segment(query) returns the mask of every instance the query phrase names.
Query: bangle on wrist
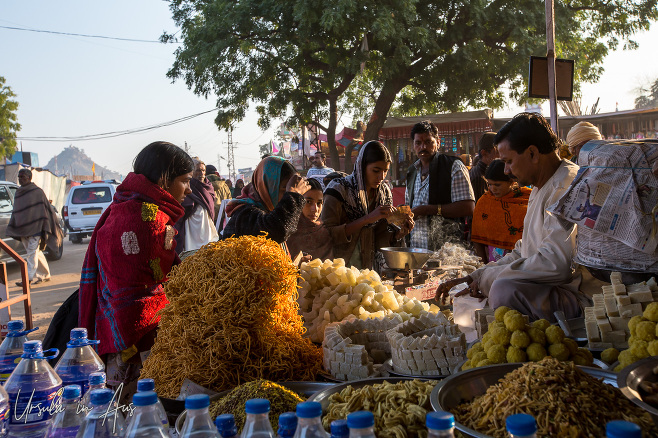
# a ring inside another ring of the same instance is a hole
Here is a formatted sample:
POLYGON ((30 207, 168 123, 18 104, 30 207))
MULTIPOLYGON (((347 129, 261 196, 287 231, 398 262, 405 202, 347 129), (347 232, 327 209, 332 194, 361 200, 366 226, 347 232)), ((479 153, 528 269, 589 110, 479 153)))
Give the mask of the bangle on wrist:
POLYGON ((437 209, 437 213, 435 213, 439 216, 442 216, 442 208, 441 204, 438 204, 437 209))

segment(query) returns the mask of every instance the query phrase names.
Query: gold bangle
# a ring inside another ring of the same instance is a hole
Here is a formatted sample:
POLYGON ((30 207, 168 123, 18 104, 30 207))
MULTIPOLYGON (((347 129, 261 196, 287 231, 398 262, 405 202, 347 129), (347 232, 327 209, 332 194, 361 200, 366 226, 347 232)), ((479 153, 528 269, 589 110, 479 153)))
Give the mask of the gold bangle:
POLYGON ((442 208, 441 204, 438 204, 437 210, 437 214, 438 216, 442 216, 442 208))

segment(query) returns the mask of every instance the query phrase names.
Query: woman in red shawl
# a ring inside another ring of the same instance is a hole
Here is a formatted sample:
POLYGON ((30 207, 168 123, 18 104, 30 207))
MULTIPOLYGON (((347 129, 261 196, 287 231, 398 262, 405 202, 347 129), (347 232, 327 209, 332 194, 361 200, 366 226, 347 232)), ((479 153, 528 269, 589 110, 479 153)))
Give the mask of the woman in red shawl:
MULTIPOLYGON (((185 214, 181 202, 190 192, 190 182, 194 168, 192 160, 182 149, 168 142, 155 142, 145 147, 136 157, 133 165, 134 169, 117 189, 113 202, 105 211, 96 226, 89 245, 82 271, 79 296, 79 326, 87 328, 90 338, 99 339, 98 352, 106 363, 108 383, 113 386, 123 382, 125 386, 137 380, 143 359, 154 343, 159 318, 156 314, 168 303, 162 285, 173 265, 180 262, 175 251, 175 223, 185 214)), ((127 386, 122 394, 134 392, 127 386)))

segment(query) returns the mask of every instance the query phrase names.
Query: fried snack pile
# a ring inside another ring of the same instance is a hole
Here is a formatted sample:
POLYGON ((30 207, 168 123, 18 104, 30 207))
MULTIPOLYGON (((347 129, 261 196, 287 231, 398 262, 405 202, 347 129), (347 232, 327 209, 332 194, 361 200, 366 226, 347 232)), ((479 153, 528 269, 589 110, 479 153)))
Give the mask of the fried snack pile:
POLYGON ((209 408, 210 417, 215 419, 218 415, 229 413, 234 415, 236 425, 240 431, 243 427, 246 419, 245 404, 247 400, 255 398, 263 398, 269 400, 271 409, 269 413, 269 419, 275 431, 278 426, 278 418, 280 414, 291 411, 294 412, 298 403, 305 401, 300 395, 276 383, 265 380, 257 380, 240 385, 231 391, 227 395, 215 402, 212 402, 209 408))
POLYGON ((537 363, 528 363, 509 373, 495 385, 489 387, 485 394, 477 397, 469 403, 465 403, 452 410, 456 421, 481 433, 498 438, 507 437, 505 420, 509 415, 524 413, 534 416, 537 422, 539 438, 561 436, 574 437, 591 437, 605 436, 605 427, 608 422, 614 420, 625 420, 639 425, 647 436, 658 436, 658 432, 649 414, 635 405, 622 394, 620 390, 593 377, 581 370, 572 362, 564 362, 548 357, 537 363))
POLYGON ((297 295, 297 270, 281 247, 275 242, 264 237, 244 236, 239 238, 231 238, 206 245, 172 269, 165 287, 165 293, 170 302, 162 311, 157 339, 142 370, 141 378, 153 378, 159 395, 171 398, 177 397, 184 378, 216 391, 223 391, 252 380, 265 379, 274 381, 313 380, 322 365, 322 351, 307 339, 301 338, 305 330, 298 312, 297 295))
POLYGON ((432 410, 430 403, 430 395, 437 381, 405 380, 393 384, 385 381, 380 384, 367 385, 357 389, 349 386, 338 393, 332 394, 329 398, 330 404, 327 412, 322 419, 323 425, 328 431, 332 421, 339 419, 346 419, 348 414, 356 411, 365 410, 371 411, 375 418, 375 435, 380 438, 427 437, 425 419, 427 412, 432 410))

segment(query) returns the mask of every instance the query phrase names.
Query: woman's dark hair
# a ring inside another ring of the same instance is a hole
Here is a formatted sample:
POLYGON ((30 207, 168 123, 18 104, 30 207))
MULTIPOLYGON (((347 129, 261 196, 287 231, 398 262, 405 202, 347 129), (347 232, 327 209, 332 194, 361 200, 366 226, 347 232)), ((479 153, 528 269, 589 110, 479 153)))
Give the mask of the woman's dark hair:
POLYGON ((176 178, 180 176, 193 171, 195 167, 192 159, 184 150, 177 146, 168 142, 158 141, 150 144, 141 150, 134 160, 133 167, 135 173, 143 175, 154 184, 158 184, 161 180, 166 186, 176 178))
POLYGON ((392 163, 392 159, 390 153, 384 144, 378 141, 370 141, 363 145, 363 148, 365 148, 364 155, 362 161, 362 172, 366 172, 365 171, 366 166, 375 162, 382 161, 389 163, 392 163))
POLYGON ((494 138, 494 144, 497 145, 507 138, 511 149, 520 154, 524 152, 530 145, 535 145, 541 154, 548 154, 553 152, 560 146, 560 141, 546 120, 542 115, 535 113, 520 113, 515 116, 501 128, 494 138))
POLYGON ((282 166, 281 171, 280 181, 284 181, 290 179, 293 175, 297 173, 297 171, 294 167, 289 161, 285 161, 282 166))
POLYGON ((310 186, 310 189, 308 190, 320 190, 322 193, 323 189, 322 186, 318 180, 314 178, 308 178, 307 181, 310 186))
POLYGON ((505 163, 500 159, 494 159, 488 166, 485 171, 484 175, 485 179, 495 181, 511 181, 511 179, 504 171, 505 167, 505 163))

